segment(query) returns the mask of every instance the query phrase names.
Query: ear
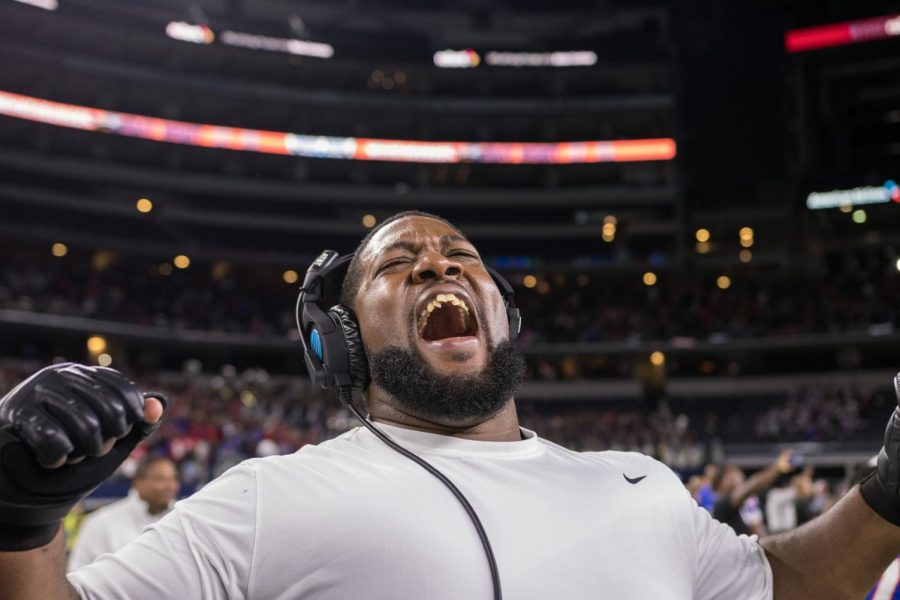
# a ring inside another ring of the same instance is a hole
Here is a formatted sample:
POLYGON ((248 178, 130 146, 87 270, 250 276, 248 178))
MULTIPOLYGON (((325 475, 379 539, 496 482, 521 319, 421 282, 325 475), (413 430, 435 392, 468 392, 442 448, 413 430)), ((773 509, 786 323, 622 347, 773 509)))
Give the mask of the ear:
POLYGON ((342 330, 349 360, 350 373, 354 388, 361 390, 367 388, 369 377, 368 363, 360 331, 359 324, 352 309, 342 304, 337 304, 330 309, 329 313, 342 330))

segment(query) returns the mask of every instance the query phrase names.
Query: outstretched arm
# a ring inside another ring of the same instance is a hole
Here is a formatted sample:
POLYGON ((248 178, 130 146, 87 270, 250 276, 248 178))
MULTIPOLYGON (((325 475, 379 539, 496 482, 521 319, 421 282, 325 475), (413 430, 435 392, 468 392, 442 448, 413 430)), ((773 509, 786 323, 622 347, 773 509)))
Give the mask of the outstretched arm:
POLYGON ((861 600, 890 563, 900 554, 900 528, 881 517, 869 506, 860 493, 859 488, 855 487, 827 513, 795 530, 763 539, 760 543, 766 551, 774 576, 775 600, 861 600))
POLYGON ((761 493, 771 487, 781 475, 788 473, 792 470, 790 460, 794 452, 791 448, 783 451, 779 456, 774 463, 754 474, 731 492, 730 497, 730 502, 733 507, 737 508, 741 507, 750 496, 761 493))

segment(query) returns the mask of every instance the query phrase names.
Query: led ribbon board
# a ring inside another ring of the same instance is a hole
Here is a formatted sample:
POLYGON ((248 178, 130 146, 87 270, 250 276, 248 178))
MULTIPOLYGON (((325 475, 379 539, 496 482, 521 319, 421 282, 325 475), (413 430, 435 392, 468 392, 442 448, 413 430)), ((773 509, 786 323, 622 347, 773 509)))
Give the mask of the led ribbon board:
POLYGON ((900 36, 900 14, 895 14, 866 19, 850 21, 814 27, 788 31, 785 36, 785 45, 788 52, 795 53, 876 40, 900 36))
POLYGON ((202 147, 318 158, 434 163, 559 164, 672 160, 676 154, 676 142, 670 138, 606 141, 591 141, 547 143, 471 142, 422 141, 303 135, 299 134, 199 124, 111 111, 51 101, 33 97, 0 91, 0 114, 63 127, 108 133, 143 139, 202 147))
POLYGON ((888 180, 880 187, 871 186, 854 188, 847 190, 835 190, 824 192, 812 192, 807 198, 806 205, 811 210, 837 208, 845 206, 853 206, 888 203, 892 202, 900 203, 900 186, 892 180, 888 180))

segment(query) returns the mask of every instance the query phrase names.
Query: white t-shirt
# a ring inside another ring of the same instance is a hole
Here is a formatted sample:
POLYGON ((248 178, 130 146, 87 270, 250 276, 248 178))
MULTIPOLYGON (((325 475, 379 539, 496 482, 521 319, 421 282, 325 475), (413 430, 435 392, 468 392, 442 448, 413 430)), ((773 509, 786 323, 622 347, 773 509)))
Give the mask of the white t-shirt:
MULTIPOLYGON (((288 455, 248 460, 209 484, 116 554, 105 556, 68 576, 83 599, 107 600, 132 598, 318 600, 475 600, 492 598, 490 571, 475 529, 460 504, 435 477, 382 443, 368 430, 359 427, 335 439, 288 455)), ((763 551, 754 538, 739 537, 696 505, 677 477, 665 466, 641 454, 613 452, 575 453, 523 431, 528 439, 514 442, 473 441, 379 425, 392 437, 436 466, 462 490, 476 510, 493 545, 506 600, 568 599, 771 600, 773 576, 763 551)))
POLYGON ((768 528, 771 533, 777 533, 790 530, 796 528, 797 524, 797 513, 795 504, 796 492, 793 487, 771 488, 766 497, 766 519, 768 523, 768 528))
POLYGON ((126 498, 111 503, 86 516, 80 530, 74 547, 68 561, 68 570, 74 570, 91 563, 95 559, 102 554, 115 552, 137 537, 144 527, 159 520, 165 513, 151 515, 146 502, 141 499, 137 491, 132 488, 126 498))

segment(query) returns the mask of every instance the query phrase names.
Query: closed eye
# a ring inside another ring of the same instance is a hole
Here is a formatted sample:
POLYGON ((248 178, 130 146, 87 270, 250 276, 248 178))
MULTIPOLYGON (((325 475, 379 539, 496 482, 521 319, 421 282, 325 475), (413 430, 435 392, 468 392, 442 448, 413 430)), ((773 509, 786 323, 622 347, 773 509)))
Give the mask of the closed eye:
POLYGON ((401 264, 411 262, 411 259, 407 258, 398 258, 389 261, 383 264, 378 270, 376 274, 380 273, 385 270, 401 264))

